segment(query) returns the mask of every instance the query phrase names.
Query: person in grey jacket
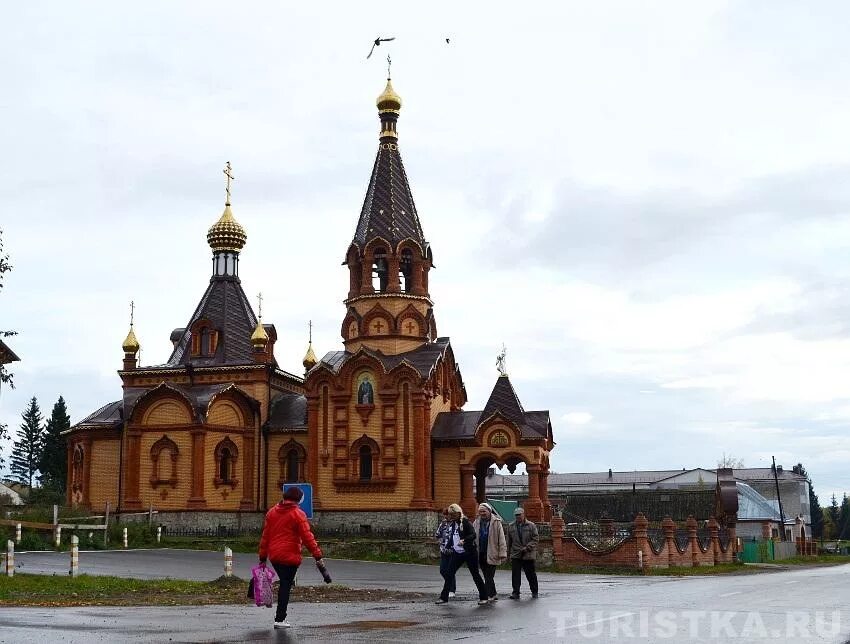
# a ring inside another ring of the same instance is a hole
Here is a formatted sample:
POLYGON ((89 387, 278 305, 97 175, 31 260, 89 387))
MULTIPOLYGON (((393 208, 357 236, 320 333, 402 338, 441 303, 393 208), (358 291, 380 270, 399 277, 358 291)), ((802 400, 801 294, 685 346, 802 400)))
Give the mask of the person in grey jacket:
POLYGON ((480 504, 478 510, 478 515, 473 524, 474 529, 477 536, 480 568, 482 572, 489 602, 496 602, 498 597, 494 581, 495 569, 507 559, 507 548, 506 539, 501 518, 491 505, 485 502, 480 504))
POLYGON ((535 564, 539 537, 536 525, 525 518, 524 510, 519 507, 514 510, 515 521, 509 524, 506 535, 508 555, 511 561, 512 575, 512 590, 511 599, 520 599, 521 570, 524 572, 533 598, 538 598, 538 583, 535 564))

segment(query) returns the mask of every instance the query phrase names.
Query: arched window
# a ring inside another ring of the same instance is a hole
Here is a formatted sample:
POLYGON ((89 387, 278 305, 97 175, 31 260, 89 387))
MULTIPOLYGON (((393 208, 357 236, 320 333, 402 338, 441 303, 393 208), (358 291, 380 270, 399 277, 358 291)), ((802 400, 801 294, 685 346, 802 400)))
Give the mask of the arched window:
POLYGON ((413 252, 409 249, 404 249, 401 253, 399 269, 399 281, 404 292, 408 292, 412 291, 413 284, 412 286, 413 264, 412 266, 413 252))
POLYGON ((215 464, 215 477, 212 481, 216 487, 223 485, 228 485, 235 488, 239 481, 236 475, 237 471, 238 450, 234 442, 227 437, 217 444, 214 452, 215 464))
POLYGON ((84 454, 82 446, 78 444, 75 448, 73 453, 72 468, 72 490, 81 490, 83 485, 83 476, 84 454))
POLYGON ((173 489, 177 483, 177 471, 178 449, 177 445, 167 436, 163 436, 152 445, 150 453, 152 468, 150 480, 151 486, 155 488, 160 485, 170 485, 173 489))
POLYGON ((373 264, 372 282, 374 290, 381 292, 386 292, 388 284, 388 267, 387 254, 384 248, 380 247, 375 249, 373 255, 374 259, 373 264))
POLYGON ((286 463, 286 482, 290 483, 299 482, 299 454, 297 449, 292 448, 287 452, 286 463))
POLYGON ((359 466, 360 480, 364 481, 371 480, 372 476, 372 451, 369 445, 365 444, 359 448, 359 466))

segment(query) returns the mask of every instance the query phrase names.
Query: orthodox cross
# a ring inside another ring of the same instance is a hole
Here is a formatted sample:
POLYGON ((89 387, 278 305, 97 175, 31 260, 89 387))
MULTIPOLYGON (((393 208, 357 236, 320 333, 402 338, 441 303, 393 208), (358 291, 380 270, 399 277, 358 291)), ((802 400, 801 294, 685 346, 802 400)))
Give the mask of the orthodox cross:
POLYGON ((131 301, 130 308, 131 308, 130 325, 132 329, 134 322, 134 301, 131 301))
POLYGON ((308 341, 311 345, 312 341, 312 320, 308 320, 308 341))
POLYGON ((226 204, 229 205, 230 201, 231 191, 230 193, 231 181, 236 178, 232 175, 232 170, 231 163, 228 161, 225 168, 223 172, 227 178, 226 179, 226 204))
POLYGON ((258 317, 261 321, 262 317, 262 305, 263 297, 261 292, 257 295, 258 301, 258 317))
POLYGON ((380 334, 382 330, 383 326, 382 322, 379 320, 373 325, 376 330, 378 334, 380 334))
POLYGON ((391 58, 389 54, 388 53, 387 60, 388 68, 387 75, 387 79, 390 80, 391 78, 391 58))
POLYGON ((507 376, 506 367, 506 348, 503 343, 502 350, 498 355, 496 362, 496 366, 501 376, 507 376))
POLYGON ((409 321, 407 327, 409 335, 410 333, 412 336, 416 328, 415 324, 413 321, 409 321))

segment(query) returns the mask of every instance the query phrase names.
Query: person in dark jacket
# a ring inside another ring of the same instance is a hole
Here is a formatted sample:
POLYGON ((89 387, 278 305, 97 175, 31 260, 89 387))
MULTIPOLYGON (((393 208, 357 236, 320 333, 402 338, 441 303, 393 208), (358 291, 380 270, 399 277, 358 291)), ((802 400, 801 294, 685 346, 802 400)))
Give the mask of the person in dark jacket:
POLYGON ((511 561, 512 575, 512 590, 511 599, 519 599, 520 594, 521 572, 524 571, 533 598, 538 598, 538 582, 535 563, 539 538, 538 530, 535 524, 526 519, 523 508, 519 507, 514 510, 515 521, 508 525, 507 534, 507 545, 508 555, 511 561))
POLYGON ((445 581, 440 597, 435 603, 444 604, 448 602, 449 596, 449 590, 459 568, 466 564, 470 572, 479 594, 479 605, 489 604, 484 583, 479 570, 478 554, 476 544, 476 535, 472 523, 464 516, 459 505, 453 504, 448 507, 451 520, 450 543, 452 550, 450 562, 447 570, 442 575, 445 581))
POLYGON ((265 564, 268 558, 274 568, 280 582, 274 628, 285 628, 291 625, 286 619, 290 593, 294 578, 302 561, 302 545, 306 546, 317 562, 323 566, 322 554, 309 525, 305 513, 297 506, 304 494, 298 487, 290 487, 283 495, 283 500, 269 510, 266 515, 258 553, 260 563, 265 564))
MULTIPOLYGON (((450 541, 452 521, 449 516, 448 507, 442 509, 442 520, 435 532, 435 538, 438 543, 440 551, 440 571, 441 577, 448 569, 451 561, 452 549, 450 541)), ((451 598, 455 596, 456 586, 455 576, 451 577, 448 597, 451 598)))

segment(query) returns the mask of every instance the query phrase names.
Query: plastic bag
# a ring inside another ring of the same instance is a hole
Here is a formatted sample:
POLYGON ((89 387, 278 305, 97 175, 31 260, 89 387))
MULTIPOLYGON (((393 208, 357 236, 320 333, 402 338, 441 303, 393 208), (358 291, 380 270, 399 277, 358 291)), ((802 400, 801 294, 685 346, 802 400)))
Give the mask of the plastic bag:
POLYGON ((272 584, 275 574, 272 569, 263 564, 260 564, 252 569, 253 593, 254 602, 257 607, 261 606, 272 607, 274 600, 273 584, 272 584))

